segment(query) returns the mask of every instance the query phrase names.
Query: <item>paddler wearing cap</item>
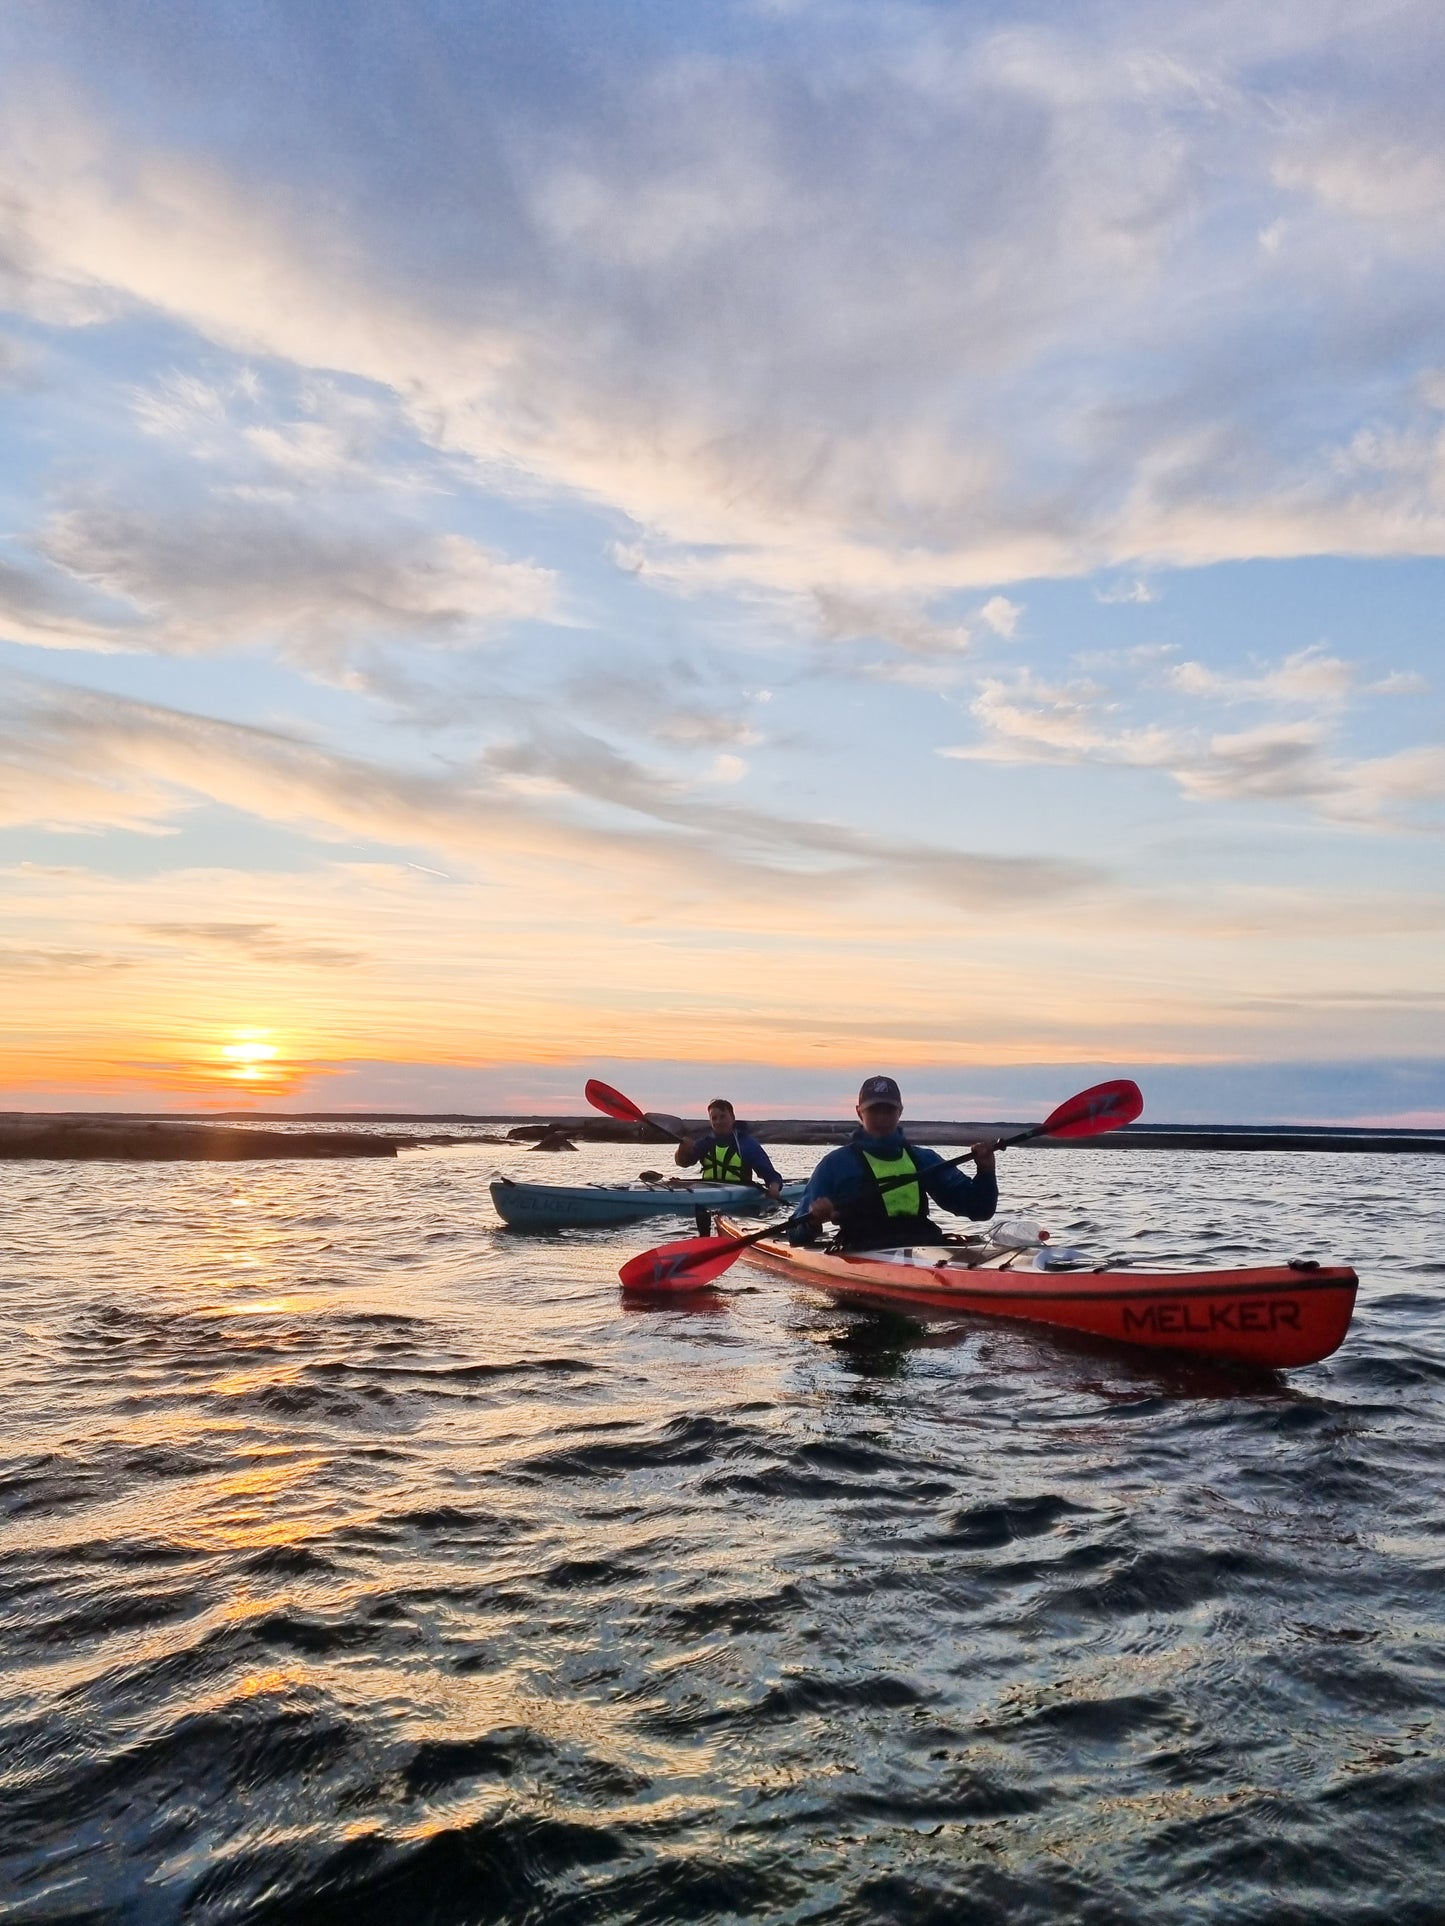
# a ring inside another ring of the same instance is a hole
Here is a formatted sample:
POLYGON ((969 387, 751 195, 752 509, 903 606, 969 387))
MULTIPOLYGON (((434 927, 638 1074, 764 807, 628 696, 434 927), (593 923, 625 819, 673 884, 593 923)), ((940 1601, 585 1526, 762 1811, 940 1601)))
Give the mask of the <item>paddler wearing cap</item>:
POLYGON ((801 1220, 788 1234, 793 1244, 812 1244, 824 1222, 836 1220, 844 1250, 899 1249, 922 1244, 942 1244, 944 1234, 928 1213, 930 1197, 945 1209, 979 1222, 994 1215, 998 1201, 994 1142, 981 1140, 970 1148, 978 1172, 974 1177, 946 1164, 937 1151, 907 1143, 901 1128, 903 1105, 898 1083, 885 1075, 865 1079, 855 1107, 861 1126, 845 1144, 829 1152, 815 1168, 797 1212, 801 1220), (884 1190, 882 1180, 909 1175, 917 1180, 884 1190))

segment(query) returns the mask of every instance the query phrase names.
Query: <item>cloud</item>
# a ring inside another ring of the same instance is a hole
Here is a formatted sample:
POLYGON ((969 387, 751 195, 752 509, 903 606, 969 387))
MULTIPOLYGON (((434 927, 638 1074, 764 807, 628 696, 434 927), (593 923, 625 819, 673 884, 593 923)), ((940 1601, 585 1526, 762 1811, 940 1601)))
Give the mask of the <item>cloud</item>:
MULTIPOLYGON (((604 36, 599 16, 569 15, 567 32, 420 7, 401 34, 360 19, 339 54, 318 25, 296 25, 284 82, 212 7, 197 6, 185 33, 226 41, 224 115, 202 63, 121 16, 82 37, 63 12, 25 25, 0 141, 7 256, 15 300, 53 326, 150 312, 234 353, 375 383, 397 398, 418 435, 499 486, 569 492, 629 515, 641 534, 623 545, 661 581, 908 596, 1058 574, 1258 556, 1445 553, 1441 422, 1417 376, 1432 309, 1413 263, 1436 264, 1439 113, 1421 101, 1416 134, 1391 137, 1389 70, 1428 72, 1441 32, 1429 7, 1397 6, 1384 30, 1290 6, 1287 29, 1199 3, 1157 13, 1103 5, 1027 25, 968 10, 821 8, 798 12, 785 40, 740 13, 725 48, 678 42, 666 8, 604 36), (1409 249, 1357 276, 1337 272, 1363 231, 1409 249), (381 123, 415 128, 404 160, 373 140, 381 123), (142 137, 121 74, 157 106, 142 137), (67 68, 91 76, 89 96, 37 78, 67 68), (1288 112, 1275 99, 1281 58, 1295 62, 1288 112)), ((316 424, 253 429, 255 449, 301 484, 345 463, 344 436, 316 424)))
MULTIPOLYGON (((1109 726, 1103 686, 1093 683, 1053 684, 1025 671, 1011 678, 984 677, 970 709, 986 733, 981 759, 1008 760, 1011 751, 1021 760, 1107 754, 1113 759, 1152 762, 1165 752, 1168 739, 1159 729, 1125 732, 1109 726)), ((970 750, 947 747, 939 752, 947 757, 970 759, 970 750)))
POLYGON ((381 390, 306 371, 269 372, 265 378, 247 361, 220 372, 172 367, 128 392, 129 417, 162 452, 213 470, 213 486, 227 497, 293 502, 312 494, 338 498, 434 493, 444 484, 445 474, 423 448, 414 447, 401 400, 381 390))
POLYGON ((867 679, 937 692, 957 686, 964 678, 964 670, 957 662, 939 658, 908 658, 889 657, 878 660, 871 660, 855 665, 856 673, 867 679))
POLYGON ((1164 772, 1192 802, 1291 802, 1336 822, 1395 829, 1430 826, 1431 806, 1445 799, 1445 749, 1431 745, 1353 760, 1334 749, 1328 715, 1353 679, 1352 667, 1304 650, 1276 672, 1244 682, 1204 674, 1183 679, 1189 693, 1231 699, 1307 700, 1323 712, 1308 719, 1263 724, 1246 730, 1208 733, 1156 724, 1132 727, 1121 718, 1121 702, 1099 683, 1049 684, 1025 671, 1012 678, 985 678, 970 707, 982 734, 974 743, 941 747, 937 754, 956 760, 1126 767, 1164 772))
POLYGON ((1357 665, 1332 656, 1316 645, 1293 652, 1278 666, 1252 677, 1225 675, 1196 660, 1171 665, 1165 678, 1179 692, 1224 701, 1258 701, 1326 707, 1339 706, 1360 684, 1357 665))
POLYGON ((715 757, 707 773, 706 780, 711 783, 723 785, 731 785, 737 783, 747 774, 748 766, 745 760, 739 756, 723 753, 715 757))
POLYGON ((1185 794, 1197 799, 1321 801, 1339 793, 1341 774, 1322 752, 1322 730, 1310 723, 1268 726, 1212 737, 1203 751, 1178 757, 1171 770, 1185 794))
POLYGON ((856 889, 875 885, 887 878, 956 908, 987 900, 1000 906, 1085 891, 1104 882, 1102 873, 1085 864, 1028 857, 1000 858, 866 832, 841 823, 772 815, 746 805, 697 800, 675 779, 650 770, 598 739, 558 724, 490 750, 485 765, 508 779, 540 785, 534 794, 569 796, 704 839, 714 858, 819 887, 848 880, 856 889))
POLYGON ((814 586, 810 598, 816 631, 829 646, 826 662, 830 673, 841 665, 847 672, 870 680, 935 691, 955 686, 963 677, 962 659, 972 647, 972 637, 966 625, 939 621, 928 614, 924 597, 860 595, 847 590, 814 586), (883 644, 891 653, 884 655, 866 654, 856 645, 883 644))
POLYGON ((1094 590, 1095 599, 1105 605, 1131 604, 1148 605, 1160 599, 1160 593, 1155 587, 1136 577, 1132 582, 1124 582, 1094 590))
POLYGON ((1367 693, 1389 695, 1414 695, 1426 693, 1429 687, 1426 677, 1416 672, 1392 671, 1376 681, 1365 686, 1367 693))
POLYGON ((555 577, 533 564, 502 561, 461 536, 404 525, 351 526, 301 517, 286 504, 249 500, 144 508, 97 498, 56 513, 37 540, 44 561, 69 578, 73 593, 89 589, 119 605, 125 616, 109 627, 30 619, 22 640, 42 627, 90 647, 100 633, 110 645, 189 654, 268 645, 302 666, 335 672, 360 643, 397 641, 446 647, 476 642, 505 622, 549 617, 555 610, 555 577))
POLYGON ((1344 815, 1370 817, 1401 805, 1430 803, 1445 799, 1445 747, 1428 745, 1347 764, 1344 815))
POLYGON ((654 720, 648 732, 658 740, 687 746, 725 744, 752 746, 762 739, 757 730, 744 719, 715 712, 703 711, 673 711, 654 720))
MULTIPOLYGON (((610 864, 615 870, 733 897, 785 895, 803 885, 825 893, 901 887, 963 909, 986 900, 991 911, 1099 888, 1104 876, 1093 866, 1060 859, 985 854, 861 831, 840 823, 769 814, 645 767, 600 739, 564 724, 496 745, 467 769, 400 769, 334 753, 296 734, 233 724, 154 705, 32 680, 18 685, 14 717, 0 737, 0 822, 89 830, 106 827, 162 833, 202 798, 332 840, 362 838, 395 848, 443 853, 484 870, 503 852, 509 863, 610 864)), ((713 782, 732 783, 738 775, 725 758, 712 766, 713 782)))
POLYGON ((829 641, 856 641, 881 640, 901 650, 922 656, 963 654, 970 646, 969 631, 960 624, 942 623, 928 616, 916 599, 897 597, 869 597, 834 588, 815 587, 812 592, 819 632, 829 641))
POLYGON ((101 952, 82 950, 26 948, 14 945, 2 945, 0 949, 0 976, 56 978, 77 975, 104 975, 133 968, 132 959, 101 952))
POLYGON ((101 652, 115 652, 144 645, 132 632, 139 626, 134 610, 119 610, 56 567, 16 564, 0 560, 0 635, 28 646, 101 652))
POLYGON ((1274 177, 1282 188, 1311 199, 1319 213, 1340 214, 1379 243, 1407 252, 1433 253, 1445 239, 1445 162, 1439 150, 1440 118, 1418 132, 1406 132, 1397 124, 1365 114, 1347 131, 1319 117, 1295 131, 1274 162, 1274 177))
POLYGON ((706 649, 698 651, 701 661, 682 656, 663 657, 646 663, 612 658, 565 676, 558 692, 565 707, 579 718, 604 722, 631 735, 685 748, 739 749, 757 746, 764 736, 741 707, 767 701, 767 693, 740 694, 728 652, 723 652, 719 669, 706 649))
POLYGON ((328 970, 356 968, 367 960, 364 951, 292 939, 273 923, 219 922, 157 922, 135 926, 136 933, 145 938, 189 949, 217 950, 223 953, 239 953, 251 961, 302 966, 328 970))
MULTIPOLYGON (((1301 1053, 1418 1052, 1445 1045, 1439 1013, 1440 890, 1206 887, 1194 876, 1143 894, 991 890, 987 873, 968 873, 969 892, 855 863, 827 874, 727 869, 704 844, 685 844, 671 866, 639 853, 625 836, 543 839, 544 829, 524 813, 476 822, 476 844, 445 879, 335 843, 315 849, 302 870, 176 866, 136 875, 15 864, 3 875, 8 916, 26 950, 117 955, 131 966, 119 974, 31 970, 23 984, 23 1027, 0 1043, 10 1073, 95 1090, 112 1079, 186 1091, 193 1102, 222 1067, 220 1046, 240 1030, 268 1030, 281 1058, 318 1067, 362 1057, 451 1065, 531 1057, 541 1065, 611 1056, 704 1060, 738 1052, 815 1070, 860 1057, 868 1061, 931 1067, 1130 1059, 1301 1053), (367 966, 339 977, 312 961, 282 962, 228 942, 154 936, 154 926, 207 931, 220 922, 277 931, 285 944, 365 952, 367 966), (727 928, 726 967, 718 968, 718 926, 727 928)), ((780 1068, 778 1090, 800 1087, 780 1068)))
POLYGON ((979 611, 979 619, 1003 639, 1010 640, 1014 638, 1019 619, 1023 612, 1022 606, 1000 595, 995 595, 985 602, 979 611))

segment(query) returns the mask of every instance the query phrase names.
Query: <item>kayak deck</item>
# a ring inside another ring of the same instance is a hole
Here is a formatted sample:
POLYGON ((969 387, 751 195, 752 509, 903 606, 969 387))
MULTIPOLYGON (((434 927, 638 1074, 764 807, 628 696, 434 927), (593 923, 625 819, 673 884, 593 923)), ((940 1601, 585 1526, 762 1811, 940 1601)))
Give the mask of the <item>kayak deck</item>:
MULTIPOLYGON (((1290 1368, 1317 1362, 1339 1348, 1351 1321, 1358 1284, 1356 1272, 1347 1266, 1311 1266, 1303 1263, 1217 1271, 1035 1270, 966 1266, 956 1246, 874 1254, 832 1254, 768 1239, 744 1253, 752 1263, 843 1302, 891 1306, 915 1312, 960 1313, 1052 1324, 1113 1341, 1268 1369, 1290 1368)), ((740 1234, 738 1227, 719 1223, 722 1234, 740 1234)))
MULTIPOLYGON (((496 1179, 488 1186, 492 1202, 503 1222, 510 1226, 534 1229, 568 1228, 621 1223, 672 1214, 689 1214, 698 1209, 750 1210, 770 1201, 761 1187, 702 1180, 653 1184, 629 1183, 564 1186, 496 1179)), ((805 1186, 802 1180, 784 1185, 782 1201, 786 1204, 800 1197, 805 1186)))

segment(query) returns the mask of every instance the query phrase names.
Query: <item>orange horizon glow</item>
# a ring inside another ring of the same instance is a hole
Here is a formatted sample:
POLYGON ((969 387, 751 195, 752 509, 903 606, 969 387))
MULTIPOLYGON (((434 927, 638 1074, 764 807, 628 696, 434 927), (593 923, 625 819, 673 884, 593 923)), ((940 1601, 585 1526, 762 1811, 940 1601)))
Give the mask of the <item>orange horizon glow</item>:
MULTIPOLYGON (((635 1064, 639 1089, 645 1088, 651 1057, 626 1054, 602 1042, 592 1054, 579 1047, 520 1056, 406 1055, 377 1051, 362 1059, 293 1053, 265 1039, 274 1033, 252 1031, 203 1048, 194 1056, 120 1057, 102 1051, 0 1052, 0 1103, 22 1108, 27 1097, 42 1107, 85 1109, 90 1102, 140 1108, 166 1100, 199 1110, 239 1110, 308 1097, 312 1108, 411 1108, 406 1103, 351 1102, 329 1106, 327 1085, 358 1066, 416 1072, 470 1070, 479 1075, 575 1067, 579 1081, 575 1110, 582 1111, 581 1082, 590 1060, 635 1064)), ((986 1066, 977 1050, 901 1047, 889 1040, 849 1040, 829 1055, 840 1068, 869 1060, 898 1072, 1027 1068, 1047 1063, 1065 1073, 1070 1066, 1114 1062, 1132 1069, 1223 1066, 1254 1061, 1243 1053, 1081 1050, 1063 1051, 1041 1042, 1032 1049, 990 1051, 986 1066)), ((814 1050, 745 1060, 763 1069, 817 1073, 822 1052, 814 1050)), ((714 1075, 719 1056, 673 1049, 666 1054, 672 1064, 694 1062, 714 1075)), ((546 1112, 549 1103, 520 1097, 501 1107, 546 1112)), ((747 1100, 754 1113, 787 1112, 786 1102, 747 1100)), ((455 1109, 459 1104, 419 1105, 419 1109, 455 1109)), ((833 1108, 843 1114, 849 1106, 842 1094, 833 1108)), ((810 1110, 830 1110, 813 1098, 810 1110)))
POLYGON ((563 862, 545 870, 501 849, 486 884, 433 884, 393 865, 336 863, 300 877, 188 871, 136 883, 76 870, 17 869, 9 879, 32 940, 55 965, 17 977, 9 1024, 0 1024, 0 1099, 13 1108, 331 1107, 373 1069, 390 1089, 461 1088, 463 1072, 514 1091, 584 1079, 601 1063, 647 1064, 755 1065, 786 1074, 893 1068, 900 1074, 1051 1065, 1172 1066, 1415 1055, 1419 1001, 1438 977, 1438 942, 1400 938, 1385 951, 1350 927, 1324 932, 1306 903, 1272 907, 1281 921, 1252 942, 1246 980, 1225 905, 1184 911, 1152 901, 1061 921, 1053 904, 945 913, 881 887, 848 904, 724 894, 704 927, 692 899, 660 907, 642 875, 563 862), (717 971, 713 924, 728 929, 728 968, 717 971))

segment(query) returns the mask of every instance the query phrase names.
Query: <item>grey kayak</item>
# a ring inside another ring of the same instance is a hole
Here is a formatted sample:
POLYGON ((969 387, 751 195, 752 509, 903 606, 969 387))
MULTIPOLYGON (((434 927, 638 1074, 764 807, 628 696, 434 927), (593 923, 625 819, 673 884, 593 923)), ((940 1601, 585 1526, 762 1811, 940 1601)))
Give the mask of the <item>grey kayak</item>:
MULTIPOLYGON (((752 1210, 767 1201, 765 1192, 754 1186, 702 1181, 672 1185, 633 1184, 564 1186, 498 1180, 491 1182, 490 1195, 500 1218, 511 1227, 550 1229, 629 1222, 664 1215, 690 1215, 697 1209, 752 1210)), ((795 1204, 804 1193, 803 1179, 783 1184, 782 1203, 795 1204)))

